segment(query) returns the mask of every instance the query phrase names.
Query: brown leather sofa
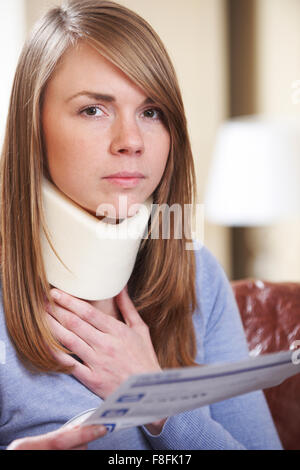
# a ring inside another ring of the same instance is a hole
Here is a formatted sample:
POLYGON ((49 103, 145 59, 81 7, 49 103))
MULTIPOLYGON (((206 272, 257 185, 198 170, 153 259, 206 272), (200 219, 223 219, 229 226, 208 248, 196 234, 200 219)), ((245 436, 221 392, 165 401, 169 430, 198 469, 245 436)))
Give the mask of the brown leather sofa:
MULTIPOLYGON (((290 350, 293 342, 300 339, 300 283, 275 283, 249 279, 238 281, 232 281, 231 283, 240 312, 247 338, 250 351, 256 354, 261 354, 275 352, 282 350, 290 350)), ((300 374, 288 379, 278 386, 264 390, 265 395, 272 415, 284 448, 288 450, 300 450, 300 374)))

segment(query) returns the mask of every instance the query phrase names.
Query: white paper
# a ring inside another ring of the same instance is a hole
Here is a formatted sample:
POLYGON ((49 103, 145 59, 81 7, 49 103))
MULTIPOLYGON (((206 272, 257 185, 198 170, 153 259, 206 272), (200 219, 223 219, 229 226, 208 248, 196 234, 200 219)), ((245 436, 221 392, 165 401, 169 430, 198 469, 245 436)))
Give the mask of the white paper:
POLYGON ((161 373, 137 375, 131 377, 125 382, 96 409, 86 413, 86 417, 81 414, 81 424, 104 424, 110 432, 120 429, 146 424, 170 416, 250 392, 275 386, 283 382, 287 378, 300 372, 300 365, 295 359, 295 353, 300 354, 300 350, 261 355, 233 363, 222 363, 193 367, 165 370, 161 373))

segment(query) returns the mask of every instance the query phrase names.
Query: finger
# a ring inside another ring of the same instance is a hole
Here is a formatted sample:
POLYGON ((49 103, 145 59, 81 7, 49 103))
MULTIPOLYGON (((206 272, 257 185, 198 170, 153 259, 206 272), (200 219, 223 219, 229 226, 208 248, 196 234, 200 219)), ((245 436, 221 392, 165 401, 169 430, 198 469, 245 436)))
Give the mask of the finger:
POLYGON ((28 438, 18 439, 14 441, 8 446, 6 450, 52 450, 50 442, 49 442, 45 436, 49 436, 47 435, 42 435, 40 436, 28 438))
POLYGON ((82 446, 105 435, 107 431, 104 426, 94 426, 82 427, 78 426, 73 428, 64 428, 39 436, 21 439, 15 441, 8 446, 7 450, 67 450, 82 446))
POLYGON ((71 373, 76 379, 82 383, 88 388, 92 378, 92 370, 93 364, 82 364, 70 356, 62 352, 57 350, 52 353, 58 362, 64 366, 68 367, 72 367, 71 373))
POLYGON ((77 315, 70 311, 60 306, 56 305, 55 304, 55 308, 47 307, 47 310, 50 315, 57 320, 58 323, 68 331, 74 333, 77 337, 81 338, 81 340, 92 348, 100 342, 101 346, 101 338, 103 341, 106 334, 99 330, 89 323, 83 320, 77 315))
POLYGON ((102 437, 107 433, 107 429, 103 425, 97 426, 94 425, 90 426, 76 426, 73 428, 65 429, 63 428, 55 432, 58 434, 52 436, 52 441, 51 446, 55 448, 62 449, 69 449, 84 446, 90 442, 102 437))
MULTIPOLYGON (((59 342, 70 351, 75 354, 86 363, 89 364, 93 359, 93 355, 94 351, 90 345, 89 345, 82 339, 72 332, 67 329, 62 325, 51 315, 47 312, 47 320, 51 330, 54 335, 59 342)), ((58 351, 54 353, 56 354, 57 358, 69 360, 65 356, 71 357, 62 351, 58 351)), ((69 365, 75 365, 74 363, 69 365)))
POLYGON ((71 373, 75 377, 82 383, 86 385, 90 383, 92 372, 93 367, 98 357, 87 351, 78 347, 77 347, 82 340, 79 338, 75 338, 74 342, 68 338, 68 335, 72 335, 74 334, 67 331, 64 331, 60 334, 59 330, 64 330, 64 328, 54 319, 47 313, 49 324, 53 323, 56 327, 51 330, 56 330, 55 335, 61 344, 69 349, 72 353, 76 354, 79 358, 83 360, 84 364, 81 363, 77 360, 70 356, 70 355, 59 350, 52 350, 51 352, 55 359, 62 365, 68 367, 72 367, 71 373))
POLYGON ((55 350, 57 351, 52 351, 52 356, 56 359, 58 363, 65 367, 71 367, 71 374, 81 382, 84 384, 88 384, 90 379, 91 374, 91 370, 88 364, 82 364, 71 356, 59 350, 55 350))
POLYGON ((126 286, 115 298, 116 302, 123 317, 127 325, 131 327, 140 326, 145 326, 145 323, 136 309, 134 304, 129 296, 126 286))
MULTIPOLYGON (((53 310, 48 306, 48 311, 50 314, 50 323, 51 321, 51 316, 57 322, 52 322, 52 331, 56 333, 57 338, 69 349, 90 366, 93 366, 96 358, 95 353, 97 350, 97 353, 106 351, 107 346, 109 346, 111 342, 111 336, 106 333, 104 333, 93 326, 87 323, 72 312, 68 311, 61 307, 57 306, 53 310)), ((124 326, 122 322, 119 323, 124 326)))
POLYGON ((98 309, 94 307, 89 303, 83 300, 79 299, 57 289, 52 289, 51 294, 57 303, 66 309, 74 313, 80 318, 86 322, 93 326, 98 330, 104 333, 113 334, 117 332, 122 322, 110 316, 105 314, 98 309), (59 297, 55 297, 58 293, 59 297))

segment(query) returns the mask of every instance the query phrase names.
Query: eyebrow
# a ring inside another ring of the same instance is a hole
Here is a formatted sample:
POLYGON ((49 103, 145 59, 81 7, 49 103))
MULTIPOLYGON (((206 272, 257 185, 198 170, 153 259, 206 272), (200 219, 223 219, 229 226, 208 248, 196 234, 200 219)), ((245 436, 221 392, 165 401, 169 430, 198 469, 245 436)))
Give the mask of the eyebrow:
MULTIPOLYGON (((78 97, 83 96, 87 97, 91 99, 104 101, 107 102, 116 102, 116 98, 112 95, 104 94, 99 93, 90 91, 81 91, 70 97, 65 101, 68 102, 78 97)), ((154 104, 154 102, 149 96, 142 104, 142 105, 149 104, 154 104)))

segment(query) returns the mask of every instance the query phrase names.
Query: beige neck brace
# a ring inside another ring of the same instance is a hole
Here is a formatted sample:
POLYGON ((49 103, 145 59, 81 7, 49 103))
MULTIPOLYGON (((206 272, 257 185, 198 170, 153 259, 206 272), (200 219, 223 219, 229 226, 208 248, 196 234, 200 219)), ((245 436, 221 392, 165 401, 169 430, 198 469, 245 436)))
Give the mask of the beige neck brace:
POLYGON ((114 297, 125 287, 132 273, 142 238, 147 236, 148 222, 151 214, 152 196, 143 204, 134 216, 124 219, 118 224, 111 224, 101 221, 77 205, 48 180, 44 177, 42 187, 43 202, 47 227, 51 242, 62 262, 57 257, 50 246, 43 230, 41 232, 41 238, 43 257, 48 282, 53 286, 79 298, 87 300, 102 300, 114 297))

